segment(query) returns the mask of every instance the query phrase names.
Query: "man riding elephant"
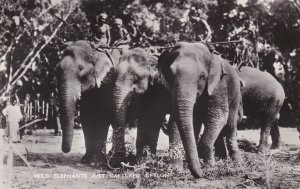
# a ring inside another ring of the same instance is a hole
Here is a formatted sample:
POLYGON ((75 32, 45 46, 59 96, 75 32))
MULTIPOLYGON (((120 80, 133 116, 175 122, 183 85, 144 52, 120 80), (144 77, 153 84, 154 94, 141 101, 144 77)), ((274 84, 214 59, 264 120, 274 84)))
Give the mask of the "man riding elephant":
POLYGON ((98 23, 96 25, 96 31, 95 35, 96 45, 98 47, 105 46, 109 46, 111 41, 111 34, 109 25, 105 23, 107 19, 107 14, 103 13, 101 13, 97 18, 98 23))
POLYGON ((195 6, 194 8, 193 6, 188 15, 190 22, 191 22, 194 35, 194 39, 195 41, 204 43, 209 49, 212 52, 216 54, 219 54, 211 43, 212 35, 212 31, 206 19, 207 15, 203 13, 204 12, 200 9, 196 10, 195 6))
POLYGON ((131 39, 129 34, 127 30, 125 29, 123 25, 123 21, 119 18, 116 18, 114 21, 114 25, 112 29, 112 35, 111 46, 116 47, 118 47, 127 50, 129 49, 129 44, 131 39))

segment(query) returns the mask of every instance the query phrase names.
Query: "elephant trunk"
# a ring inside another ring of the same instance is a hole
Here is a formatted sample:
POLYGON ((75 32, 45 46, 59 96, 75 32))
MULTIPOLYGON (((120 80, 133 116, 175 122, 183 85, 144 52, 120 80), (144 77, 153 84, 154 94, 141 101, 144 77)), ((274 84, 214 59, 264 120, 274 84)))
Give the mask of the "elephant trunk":
POLYGON ((114 108, 114 127, 116 128, 125 127, 126 123, 126 118, 128 105, 130 101, 130 89, 123 86, 122 87, 117 85, 116 86, 114 89, 114 100, 113 104, 114 108))
POLYGON ((179 131, 185 151, 186 155, 187 162, 188 162, 191 173, 195 178, 199 178, 201 175, 200 161, 199 161, 197 149, 194 132, 193 125, 193 110, 195 102, 192 100, 185 99, 177 96, 177 93, 172 93, 175 94, 175 98, 173 98, 173 105, 174 113, 176 117, 176 123, 177 121, 179 131))
POLYGON ((59 100, 60 118, 62 129, 62 150, 65 154, 66 153, 70 152, 72 144, 74 129, 75 109, 76 101, 78 100, 79 96, 80 86, 75 88, 73 84, 63 84, 60 89, 59 92, 59 100))

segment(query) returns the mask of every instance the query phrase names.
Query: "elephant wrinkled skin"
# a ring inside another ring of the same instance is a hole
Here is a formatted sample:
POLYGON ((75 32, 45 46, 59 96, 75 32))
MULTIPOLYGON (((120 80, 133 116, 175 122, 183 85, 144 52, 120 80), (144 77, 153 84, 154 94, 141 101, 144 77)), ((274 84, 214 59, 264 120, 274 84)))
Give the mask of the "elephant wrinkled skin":
POLYGON ((214 144, 222 129, 226 126, 226 138, 229 151, 232 158, 239 162, 240 158, 237 142, 237 124, 239 103, 241 98, 240 89, 240 82, 237 74, 230 64, 229 64, 219 56, 211 54, 206 46, 200 43, 180 43, 171 50, 161 55, 158 64, 159 71, 161 72, 165 85, 171 93, 171 97, 174 116, 177 123, 178 127, 185 151, 187 160, 190 166, 191 173, 197 178, 201 176, 200 162, 198 156, 203 157, 204 161, 212 164, 214 163, 213 150, 214 144), (202 122, 206 126, 203 135, 198 143, 198 151, 196 142, 198 139, 202 122))

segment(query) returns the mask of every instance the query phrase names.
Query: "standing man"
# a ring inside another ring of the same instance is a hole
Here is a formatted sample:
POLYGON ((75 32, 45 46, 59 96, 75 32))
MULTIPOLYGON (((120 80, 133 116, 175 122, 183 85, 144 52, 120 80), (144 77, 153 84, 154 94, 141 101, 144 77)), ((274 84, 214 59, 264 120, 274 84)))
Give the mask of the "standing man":
POLYGON ((97 21, 98 23, 96 25, 96 32, 95 36, 96 44, 97 47, 105 46, 108 47, 111 41, 111 38, 110 29, 109 25, 105 23, 107 19, 107 14, 103 13, 102 13, 98 16, 97 21))
POLYGON ((2 112, 7 118, 8 134, 10 138, 11 141, 15 143, 18 142, 20 142, 19 127, 19 123, 23 117, 20 107, 17 104, 17 100, 15 97, 11 97, 10 102, 8 100, 7 104, 8 103, 6 107, 2 112))
POLYGON ((131 39, 129 34, 127 30, 123 27, 123 22, 120 18, 116 18, 114 22, 114 27, 112 31, 112 46, 119 47, 123 49, 128 50, 129 48, 129 44, 131 39))

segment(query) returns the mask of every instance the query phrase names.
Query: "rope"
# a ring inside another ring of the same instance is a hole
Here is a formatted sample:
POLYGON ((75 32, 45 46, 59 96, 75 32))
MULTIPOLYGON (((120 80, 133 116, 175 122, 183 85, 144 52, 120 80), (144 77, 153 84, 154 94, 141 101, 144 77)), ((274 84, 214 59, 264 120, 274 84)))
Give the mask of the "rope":
MULTIPOLYGON (((228 41, 214 42, 207 42, 208 44, 215 45, 222 44, 235 43, 239 43, 243 41, 239 40, 234 40, 232 41, 228 41)), ((153 48, 160 49, 170 49, 176 47, 174 46, 166 46, 168 47, 164 46, 152 46, 147 49, 149 49, 153 48)), ((198 41, 201 42, 203 41, 198 41)))
POLYGON ((116 47, 112 47, 104 46, 101 46, 97 47, 94 48, 99 49, 101 50, 104 49, 116 49, 121 50, 124 48, 116 47))
POLYGON ((176 47, 174 46, 166 46, 168 47, 160 46, 152 46, 147 49, 149 49, 153 48, 160 49, 170 49, 176 47))
POLYGON ((232 40, 234 41, 229 41, 215 42, 210 42, 207 44, 212 44, 213 45, 218 44, 222 44, 235 43, 239 43, 243 41, 241 40, 232 40))

